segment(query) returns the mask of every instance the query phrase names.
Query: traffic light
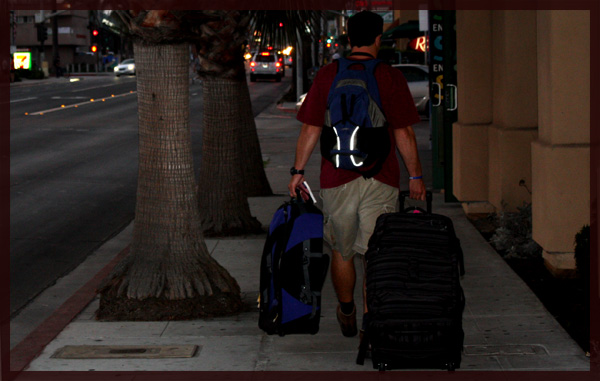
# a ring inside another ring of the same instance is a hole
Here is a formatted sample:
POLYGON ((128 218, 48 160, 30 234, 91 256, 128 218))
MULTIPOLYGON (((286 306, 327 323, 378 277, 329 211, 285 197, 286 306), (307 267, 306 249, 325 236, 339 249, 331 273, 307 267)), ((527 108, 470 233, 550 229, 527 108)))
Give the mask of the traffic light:
POLYGON ((45 25, 41 23, 39 23, 35 25, 37 29, 37 40, 41 43, 42 43, 46 40, 48 36, 47 29, 45 25))
POLYGON ((99 30, 92 27, 90 27, 90 31, 91 37, 90 39, 91 43, 90 48, 90 52, 95 53, 99 52, 101 44, 100 39, 100 32, 99 30))

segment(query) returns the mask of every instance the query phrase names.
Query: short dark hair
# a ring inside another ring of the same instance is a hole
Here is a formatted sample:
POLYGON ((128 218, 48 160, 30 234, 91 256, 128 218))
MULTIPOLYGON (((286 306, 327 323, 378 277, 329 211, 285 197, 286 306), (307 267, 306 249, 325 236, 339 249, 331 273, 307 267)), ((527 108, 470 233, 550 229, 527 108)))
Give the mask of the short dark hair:
POLYGON ((371 46, 375 41, 376 37, 383 33, 383 18, 378 14, 368 11, 362 11, 350 17, 348 21, 348 37, 352 47, 371 46))

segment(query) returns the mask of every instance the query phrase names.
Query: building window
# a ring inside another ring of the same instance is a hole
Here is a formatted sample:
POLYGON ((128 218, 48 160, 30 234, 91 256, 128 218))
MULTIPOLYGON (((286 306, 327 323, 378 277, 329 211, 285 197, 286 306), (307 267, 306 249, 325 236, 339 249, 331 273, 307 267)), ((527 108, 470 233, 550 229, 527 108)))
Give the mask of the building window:
POLYGON ((17 19, 17 23, 21 24, 28 23, 34 23, 35 21, 35 17, 33 16, 18 16, 17 19))

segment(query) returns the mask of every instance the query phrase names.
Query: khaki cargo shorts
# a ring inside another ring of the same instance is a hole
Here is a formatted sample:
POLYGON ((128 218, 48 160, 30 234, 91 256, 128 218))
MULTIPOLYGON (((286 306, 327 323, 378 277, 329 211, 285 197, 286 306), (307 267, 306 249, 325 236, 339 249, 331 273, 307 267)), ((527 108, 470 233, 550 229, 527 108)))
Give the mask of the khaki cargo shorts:
POLYGON ((324 227, 324 240, 330 248, 341 253, 344 260, 349 260, 356 254, 364 255, 367 249, 369 239, 373 231, 378 216, 384 213, 396 211, 399 192, 398 188, 393 187, 371 178, 367 179, 360 177, 350 182, 335 188, 321 189, 320 194, 323 201, 324 227))

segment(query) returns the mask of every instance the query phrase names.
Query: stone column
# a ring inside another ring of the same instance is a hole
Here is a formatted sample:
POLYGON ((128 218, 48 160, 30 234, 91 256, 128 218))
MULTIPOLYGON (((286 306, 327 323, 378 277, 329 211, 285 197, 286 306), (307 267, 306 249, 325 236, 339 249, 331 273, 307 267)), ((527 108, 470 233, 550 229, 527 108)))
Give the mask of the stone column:
POLYGON ((499 211, 515 211, 526 202, 531 202, 532 177, 531 162, 531 142, 537 138, 537 98, 536 11, 494 11, 492 16, 493 30, 493 46, 492 50, 493 68, 493 123, 489 131, 489 200, 499 211))
POLYGON ((583 225, 590 223, 590 33, 590 11, 538 11, 537 22, 537 41, 539 97, 539 135, 532 145, 533 167, 533 239, 543 247, 546 266, 557 276, 573 275, 575 267, 573 242, 575 235, 583 225))
POLYGON ((458 120, 453 126, 453 190, 455 195, 461 202, 466 213, 494 213, 494 207, 488 202, 489 168, 488 130, 492 122, 492 95, 493 91, 492 74, 492 10, 482 11, 456 11, 457 60, 458 120))

